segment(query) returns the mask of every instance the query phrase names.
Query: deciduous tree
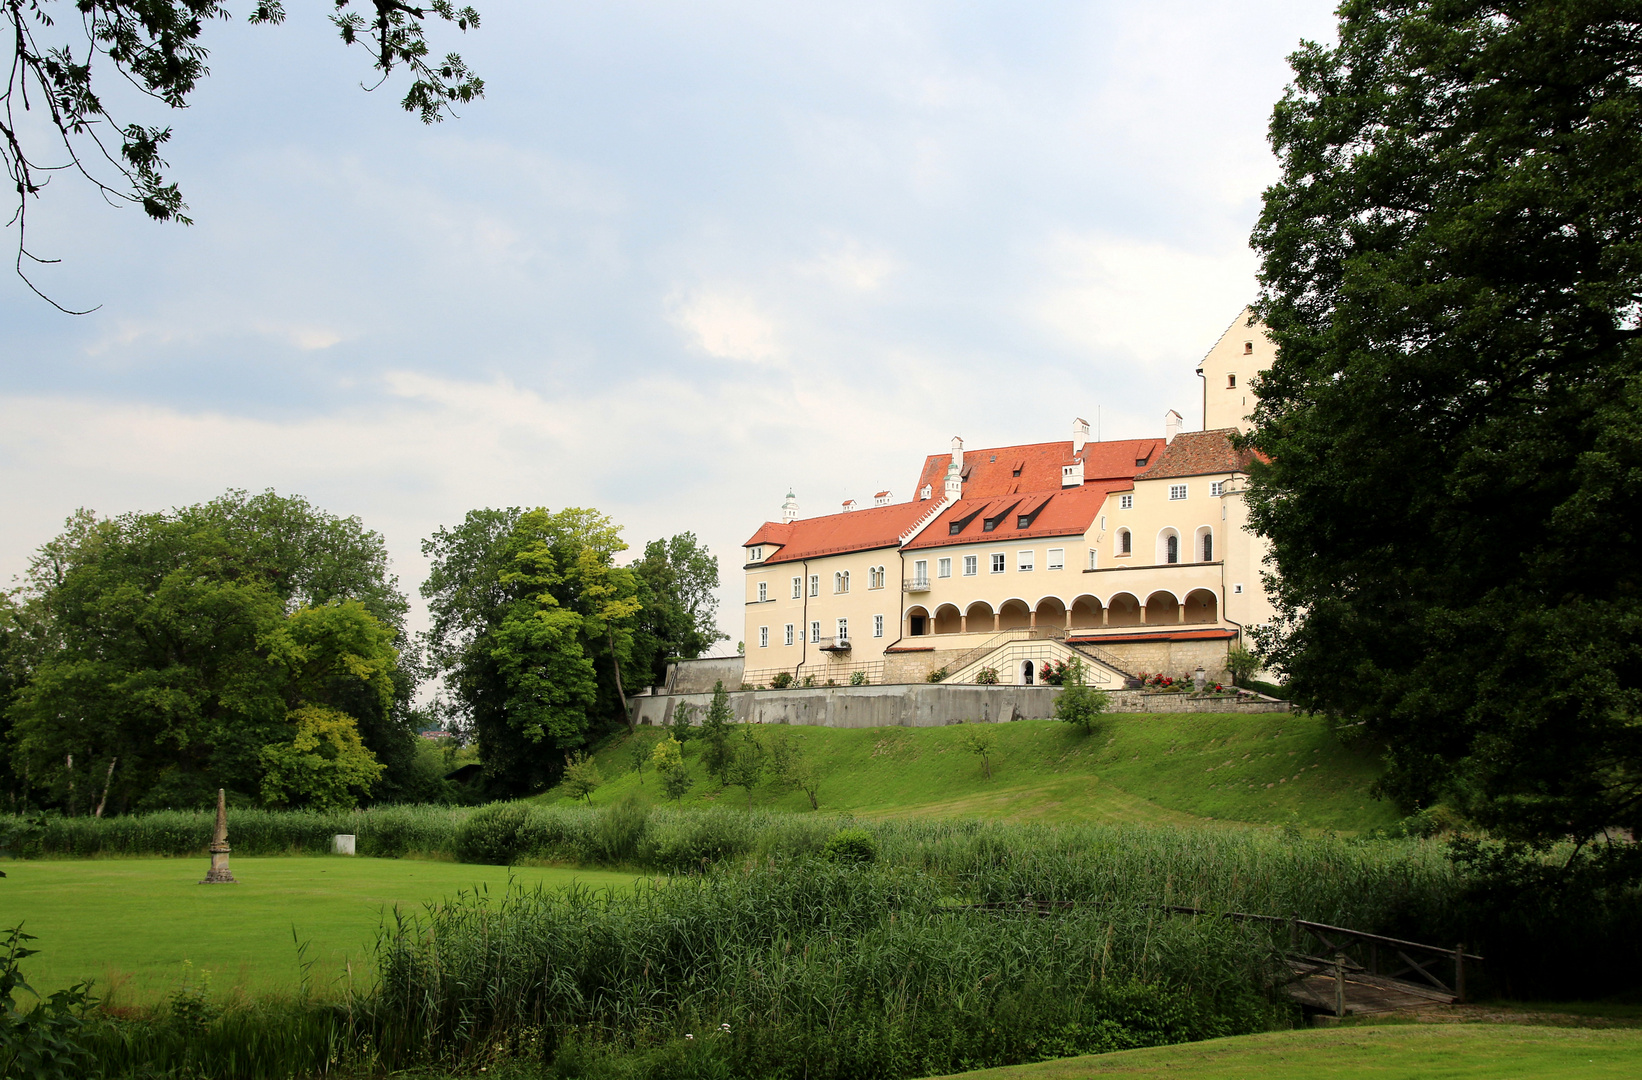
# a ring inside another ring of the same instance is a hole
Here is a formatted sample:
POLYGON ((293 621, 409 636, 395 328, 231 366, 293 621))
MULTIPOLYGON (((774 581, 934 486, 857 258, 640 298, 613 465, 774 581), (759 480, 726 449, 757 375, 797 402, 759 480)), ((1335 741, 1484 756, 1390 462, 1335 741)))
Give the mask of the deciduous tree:
POLYGON ((1295 82, 1275 111, 1270 132, 1283 175, 1268 191, 1254 243, 1263 258, 1259 310, 1279 349, 1276 364, 1258 383, 1253 444, 1271 459, 1251 488, 1253 525, 1273 542, 1279 619, 1259 637, 1268 663, 1284 671, 1296 703, 1356 722, 1386 748, 1385 788, 1408 806, 1448 798, 1497 833, 1536 842, 1599 837, 1612 825, 1642 831, 1642 260, 1642 17, 1631 3, 1349 0, 1339 8, 1339 45, 1307 45, 1292 58, 1295 82))

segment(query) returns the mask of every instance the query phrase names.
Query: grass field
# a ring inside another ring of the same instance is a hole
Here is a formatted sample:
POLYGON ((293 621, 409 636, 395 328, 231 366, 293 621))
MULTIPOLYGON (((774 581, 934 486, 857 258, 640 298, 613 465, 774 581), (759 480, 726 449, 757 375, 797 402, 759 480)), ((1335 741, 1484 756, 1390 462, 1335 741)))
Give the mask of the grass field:
POLYGON ((1637 1077, 1642 1057, 1642 1030, 1459 1024, 1365 1026, 1270 1033, 963 1073, 962 1080, 1078 1080, 1109 1077, 1136 1080, 1320 1080, 1535 1080, 1627 1078, 1637 1077))
MULTIPOLYGON (((866 816, 988 817, 1010 820, 1120 822, 1195 825, 1214 822, 1281 824, 1354 832, 1392 823, 1399 815, 1392 805, 1372 799, 1367 790, 1378 772, 1376 760, 1336 742, 1319 718, 1289 714, 1145 714, 1111 716, 1093 737, 1054 720, 1025 720, 991 726, 998 738, 991 781, 984 778, 978 759, 963 749, 964 727, 840 729, 791 726, 765 729, 765 736, 787 735, 823 767, 820 809, 866 816)), ((592 796, 594 804, 614 802, 632 793, 660 800, 658 778, 646 768, 642 785, 629 759, 630 737, 624 733, 601 746, 595 756, 607 783, 592 796)), ((686 742, 686 759, 698 779, 684 805, 746 804, 742 789, 722 789, 704 777, 696 758, 700 743, 686 742)), ((810 805, 802 792, 755 790, 755 806, 807 813, 810 805)), ((663 736, 659 730, 644 728, 635 737, 648 746, 663 736)), ((559 792, 549 792, 547 801, 565 799, 559 792)))
POLYGON ((49 992, 83 978, 96 978, 99 993, 112 993, 115 1003, 149 1002, 171 993, 185 977, 198 982, 208 971, 214 993, 296 990, 301 983, 295 937, 307 943, 315 992, 347 976, 350 963, 356 975, 368 969, 376 930, 397 904, 410 909, 464 890, 505 887, 510 874, 525 884, 563 885, 575 881, 595 887, 627 887, 632 874, 546 868, 477 866, 434 861, 330 858, 235 858, 231 863, 238 885, 200 886, 207 863, 199 859, 9 860, 0 887, 0 926, 24 925, 41 954, 24 962, 24 974, 38 991, 49 992))

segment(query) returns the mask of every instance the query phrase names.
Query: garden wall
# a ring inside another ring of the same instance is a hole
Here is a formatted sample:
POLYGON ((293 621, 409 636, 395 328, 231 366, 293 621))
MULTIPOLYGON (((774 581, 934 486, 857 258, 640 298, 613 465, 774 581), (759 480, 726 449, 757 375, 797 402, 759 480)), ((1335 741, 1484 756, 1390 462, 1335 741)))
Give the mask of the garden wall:
MULTIPOLYGON (((786 724, 848 728, 891 726, 925 727, 964 722, 991 722, 1052 717, 1059 686, 908 684, 887 686, 850 686, 731 692, 728 697, 737 723, 786 724)), ((1149 694, 1127 691, 1111 693, 1111 711, 1122 713, 1161 712, 1288 712, 1288 703, 1265 698, 1238 703, 1224 698, 1193 698, 1183 694, 1149 694)), ((637 697, 631 700, 635 723, 654 725, 670 722, 679 703, 692 705, 696 724, 711 702, 711 692, 637 697)))

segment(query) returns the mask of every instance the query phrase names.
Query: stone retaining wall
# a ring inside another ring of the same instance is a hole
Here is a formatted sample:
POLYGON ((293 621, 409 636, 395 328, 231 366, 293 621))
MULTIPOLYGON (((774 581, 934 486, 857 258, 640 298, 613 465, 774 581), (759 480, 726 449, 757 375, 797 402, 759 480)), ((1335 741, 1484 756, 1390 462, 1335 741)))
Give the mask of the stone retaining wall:
MULTIPOLYGON (((826 687, 729 693, 730 704, 738 723, 789 724, 850 728, 893 726, 925 727, 964 722, 993 722, 1051 717, 1060 687, 913 684, 892 686, 826 687)), ((1289 712, 1289 703, 1266 698, 1246 702, 1190 697, 1183 694, 1149 694, 1129 691, 1112 693, 1111 711, 1119 713, 1164 712, 1289 712)), ((711 701, 711 692, 635 697, 631 703, 636 724, 657 725, 671 721, 680 702, 693 707, 695 723, 699 723, 711 701)))

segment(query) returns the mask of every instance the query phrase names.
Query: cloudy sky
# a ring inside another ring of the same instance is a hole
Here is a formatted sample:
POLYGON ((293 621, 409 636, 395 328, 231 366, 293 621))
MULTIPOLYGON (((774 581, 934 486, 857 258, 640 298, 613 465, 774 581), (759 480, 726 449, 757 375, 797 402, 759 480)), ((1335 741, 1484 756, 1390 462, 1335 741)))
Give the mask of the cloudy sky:
POLYGON ((1073 416, 1099 417, 1106 438, 1159 434, 1168 407, 1201 423, 1196 363, 1255 290, 1248 235, 1275 167, 1263 134, 1299 40, 1332 38, 1330 5, 1317 2, 740 2, 477 0, 484 26, 463 39, 439 29, 435 48, 458 48, 487 81, 486 98, 431 129, 396 108, 403 82, 367 94, 368 57, 335 41, 320 0, 296 0, 281 28, 212 26, 210 76, 186 112, 142 117, 176 127, 169 156, 197 224, 184 228, 108 207, 61 177, 31 212, 31 246, 63 261, 38 277, 63 304, 101 307, 81 318, 57 314, 8 277, 0 288, 0 583, 9 581, 77 506, 108 514, 197 502, 231 487, 296 492, 383 532, 408 592, 424 577, 419 539, 477 506, 597 506, 623 524, 630 544, 689 529, 724 558, 724 628, 739 638, 739 543, 795 489, 806 517, 886 487, 905 500, 923 458, 960 433, 972 447, 1067 438, 1073 416))

